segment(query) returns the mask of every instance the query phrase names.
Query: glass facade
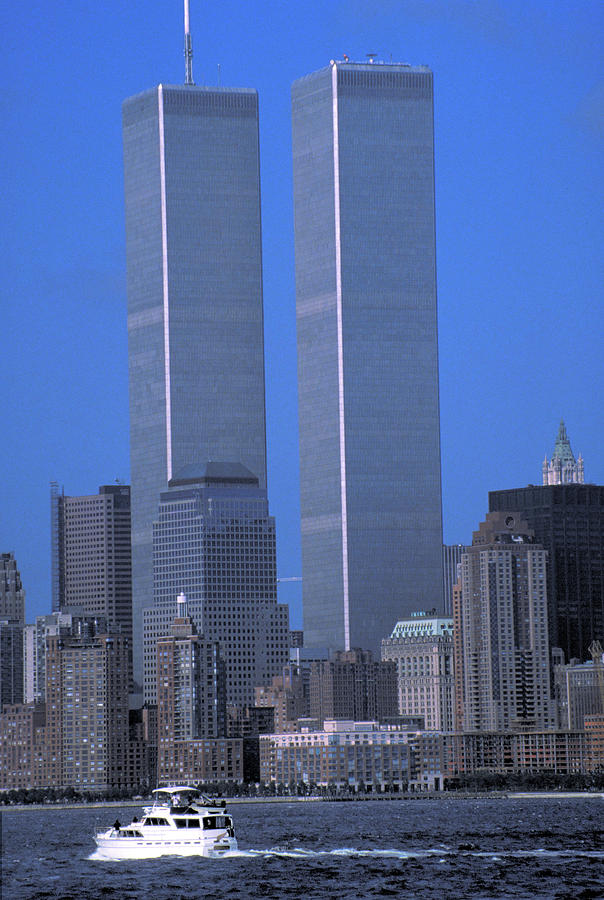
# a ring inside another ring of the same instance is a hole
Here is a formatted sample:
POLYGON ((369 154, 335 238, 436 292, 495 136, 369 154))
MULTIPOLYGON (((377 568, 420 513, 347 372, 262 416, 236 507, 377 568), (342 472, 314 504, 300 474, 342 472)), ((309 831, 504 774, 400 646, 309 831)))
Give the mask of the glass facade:
POLYGON ((329 67, 297 81, 292 90, 303 573, 305 645, 336 648, 365 647, 376 652, 397 621, 415 609, 442 606, 442 536, 435 249, 432 73, 426 67, 332 62, 329 67))
POLYGON ((269 513, 266 490, 258 486, 258 480, 242 466, 223 467, 215 462, 200 469, 197 477, 173 479, 170 490, 163 492, 153 529, 154 605, 143 610, 144 656, 144 697, 147 702, 156 702, 156 646, 158 638, 169 634, 177 606, 177 595, 186 594, 188 612, 196 629, 206 640, 218 641, 226 670, 226 697, 228 705, 254 705, 254 686, 267 683, 287 664, 289 657, 289 622, 287 606, 277 603, 276 545, 275 520, 269 513))
POLYGON ((132 510, 134 669, 137 682, 142 677, 142 608, 150 603, 153 593, 152 564, 152 527, 160 494, 175 471, 199 460, 230 460, 243 463, 266 485, 262 280, 257 94, 253 90, 162 85, 125 101, 123 111, 128 309, 132 510))

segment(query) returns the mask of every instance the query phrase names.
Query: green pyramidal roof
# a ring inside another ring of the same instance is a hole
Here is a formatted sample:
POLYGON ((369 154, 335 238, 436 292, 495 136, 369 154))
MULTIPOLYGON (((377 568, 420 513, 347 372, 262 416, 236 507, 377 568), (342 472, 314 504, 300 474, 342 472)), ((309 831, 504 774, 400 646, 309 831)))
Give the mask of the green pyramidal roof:
POLYGON ((563 419, 561 420, 558 433, 555 444, 553 455, 552 459, 560 459, 564 462, 570 462, 575 463, 575 458, 572 451, 563 419))

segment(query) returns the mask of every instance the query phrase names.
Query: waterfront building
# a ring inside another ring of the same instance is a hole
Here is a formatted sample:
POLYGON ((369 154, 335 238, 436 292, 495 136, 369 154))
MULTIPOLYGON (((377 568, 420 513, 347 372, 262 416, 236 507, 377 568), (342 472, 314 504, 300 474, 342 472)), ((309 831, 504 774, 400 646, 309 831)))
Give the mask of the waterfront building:
POLYGON ((296 81, 292 89, 294 195, 304 630, 306 646, 348 650, 360 646, 379 654, 381 639, 391 632, 393 623, 421 605, 430 608, 443 591, 434 196, 433 77, 426 66, 331 61, 329 66, 296 81))
POLYGON ((374 661, 371 652, 359 649, 336 651, 329 660, 312 662, 310 670, 310 717, 316 719, 321 723, 326 719, 340 718, 359 721, 375 720, 379 722, 396 716, 398 711, 397 696, 397 671, 395 662, 374 661))
POLYGON ((129 733, 128 702, 129 670, 127 641, 122 634, 106 635, 92 637, 53 636, 47 638, 46 661, 46 744, 48 784, 70 785, 77 789, 95 792, 104 791, 113 786, 125 787, 128 773, 129 733))
POLYGON ((604 502, 604 486, 585 484, 552 484, 489 492, 489 510, 493 512, 508 510, 525 520, 534 533, 535 539, 547 552, 547 577, 549 636, 550 646, 561 648, 567 660, 585 660, 589 658, 588 648, 593 640, 604 642, 604 502))
POLYGON ((147 702, 156 703, 156 644, 158 638, 168 633, 175 614, 175 601, 179 592, 186 595, 189 616, 198 631, 207 641, 218 641, 226 672, 226 704, 242 707, 254 705, 254 686, 268 683, 289 661, 289 619, 287 606, 277 603, 276 550, 275 520, 269 513, 266 489, 260 487, 258 478, 241 464, 217 463, 186 467, 171 480, 167 491, 162 492, 154 526, 154 605, 144 609, 144 695, 147 702))
POLYGON ((78 607, 88 616, 103 617, 111 631, 120 631, 131 646, 132 634, 132 590, 130 486, 118 483, 99 487, 98 494, 81 496, 66 496, 53 481, 51 485, 51 568, 53 580, 53 612, 59 612, 67 607, 78 607))
POLYGON ((129 361, 132 510, 134 662, 135 680, 142 683, 142 610, 153 597, 153 523, 156 517, 158 497, 176 472, 200 459, 241 462, 255 474, 262 489, 266 488, 266 454, 258 110, 257 92, 250 89, 195 86, 188 71, 186 85, 160 85, 124 101, 123 124, 129 361))
POLYGON ((461 615, 455 623, 461 630, 460 645, 463 661, 455 670, 463 675, 463 731, 503 731, 547 729, 555 725, 555 712, 550 690, 550 669, 546 590, 546 553, 540 545, 534 543, 534 534, 520 517, 509 512, 489 513, 474 535, 472 545, 462 557, 461 578, 461 615))
POLYGON ((593 661, 585 662, 572 661, 568 665, 554 665, 554 692, 558 707, 558 720, 560 728, 573 731, 582 730, 585 726, 585 717, 590 716, 595 716, 604 712, 604 685, 601 674, 593 661))
POLYGON ((397 622, 390 637, 382 640, 382 660, 395 661, 397 668, 398 692, 398 713, 407 716, 422 716, 426 730, 452 731, 454 727, 453 713, 454 685, 453 658, 453 619, 436 616, 434 612, 416 612, 409 618, 397 622))
POLYGON ((575 460, 563 420, 561 420, 551 460, 545 457, 542 467, 542 485, 557 485, 571 483, 584 483, 584 462, 581 455, 575 460))
POLYGON ((592 754, 590 737, 584 730, 574 731, 562 731, 549 730, 526 732, 479 732, 450 735, 446 737, 448 766, 450 775, 479 773, 514 774, 537 774, 545 772, 555 775, 583 774, 590 771, 592 754))
POLYGON ((347 792, 366 791, 376 793, 386 791, 401 792, 409 790, 421 791, 442 789, 444 764, 442 736, 434 733, 411 731, 391 726, 382 726, 372 721, 360 722, 352 720, 326 720, 322 730, 297 732, 288 734, 260 735, 260 780, 265 782, 314 785, 347 792))

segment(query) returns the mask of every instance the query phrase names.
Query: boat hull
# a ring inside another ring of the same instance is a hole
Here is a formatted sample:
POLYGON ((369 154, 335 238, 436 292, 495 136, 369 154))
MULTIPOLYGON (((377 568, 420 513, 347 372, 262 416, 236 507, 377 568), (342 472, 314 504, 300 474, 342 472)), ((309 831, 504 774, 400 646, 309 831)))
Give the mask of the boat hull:
POLYGON ((194 856, 210 858, 218 858, 237 849, 237 842, 235 838, 228 838, 218 841, 192 838, 188 836, 181 839, 179 835, 164 838, 156 837, 152 838, 140 837, 118 837, 107 834, 98 834, 96 838, 97 854, 108 859, 142 859, 155 858, 166 855, 188 857, 194 856))

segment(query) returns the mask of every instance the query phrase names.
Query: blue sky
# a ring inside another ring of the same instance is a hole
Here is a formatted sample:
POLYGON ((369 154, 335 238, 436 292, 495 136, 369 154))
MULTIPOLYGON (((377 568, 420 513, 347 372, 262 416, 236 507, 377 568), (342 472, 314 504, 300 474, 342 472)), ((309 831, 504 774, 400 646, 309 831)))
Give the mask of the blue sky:
MULTIPOLYGON (((278 566, 281 576, 300 575, 290 97, 291 81, 345 54, 357 61, 376 50, 380 59, 430 65, 435 74, 436 177, 444 540, 467 543, 487 510, 487 491, 540 482, 542 457, 551 454, 560 416, 564 416, 575 453, 583 453, 587 480, 604 484, 602 220, 604 86, 601 57, 604 7, 600 2, 496 2, 489 0, 410 0, 298 2, 224 0, 214 4, 190 0, 196 83, 252 87, 259 89, 264 251, 269 495, 278 530, 278 566)), ((26 590, 28 620, 50 609, 49 481, 56 478, 68 494, 96 493, 100 484, 129 479, 126 318, 121 113, 122 99, 157 84, 184 81, 181 0, 67 0, 54 4, 34 0, 27 4, 4 4, 0 21, 0 47, 4 76, 0 97, 4 136, 1 174, 3 271, 1 284, 3 425, 1 446, 0 552, 15 551, 26 590)), ((293 626, 301 626, 301 585, 289 582, 280 588, 280 599, 291 604, 293 626)))

